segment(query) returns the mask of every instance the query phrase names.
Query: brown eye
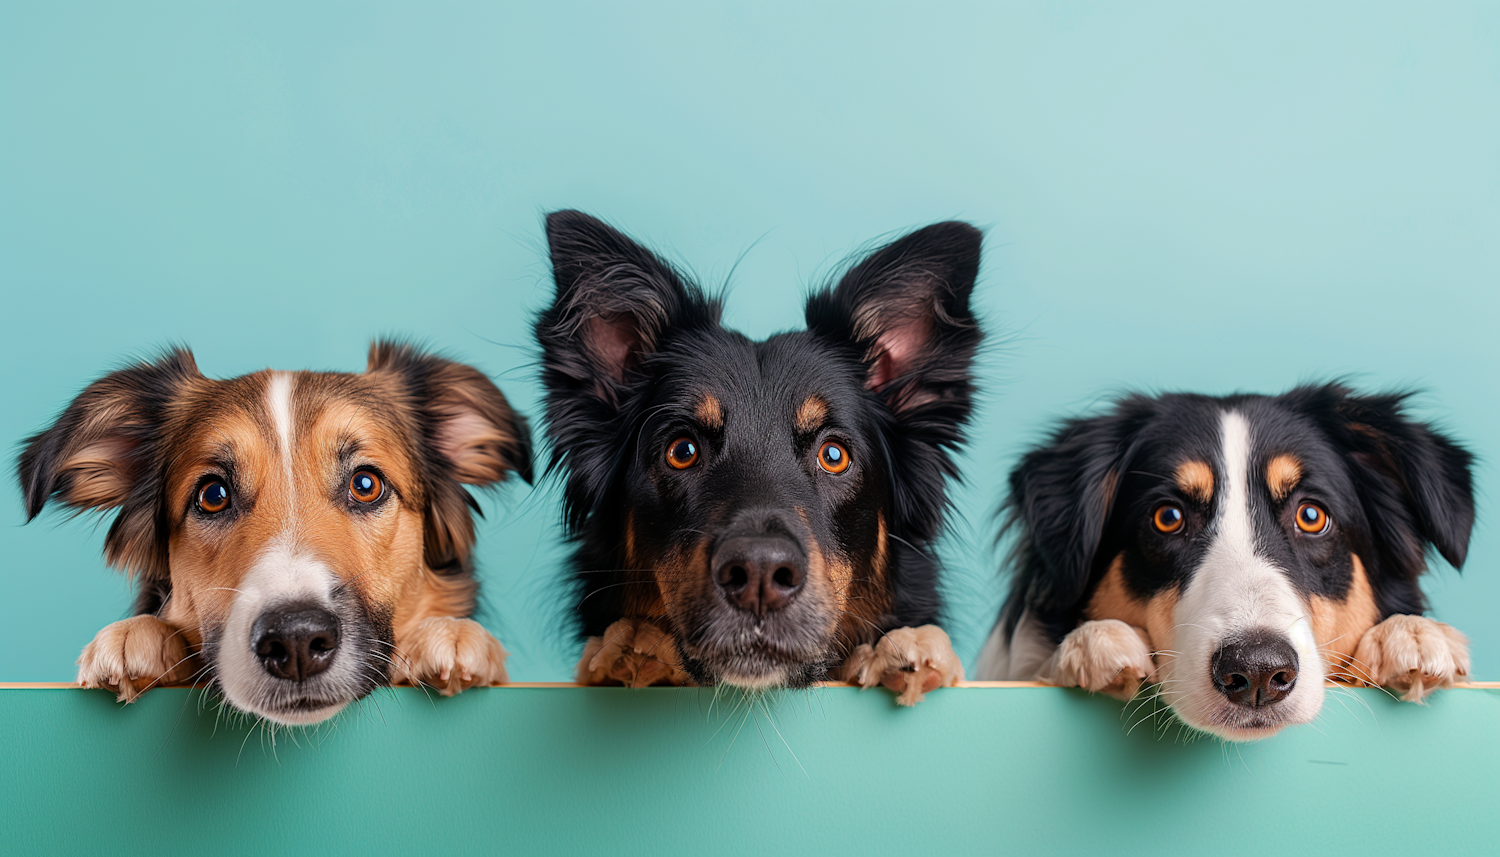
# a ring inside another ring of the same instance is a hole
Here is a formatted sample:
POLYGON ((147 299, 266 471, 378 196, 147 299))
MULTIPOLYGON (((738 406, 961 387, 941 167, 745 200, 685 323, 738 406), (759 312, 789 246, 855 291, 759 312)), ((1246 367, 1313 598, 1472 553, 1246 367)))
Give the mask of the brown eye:
POLYGON ((197 498, 197 508, 201 511, 208 514, 215 514, 223 511, 230 506, 230 493, 228 487, 223 481, 215 479, 208 482, 200 487, 197 498))
POLYGON ((349 493, 351 498, 360 503, 367 504, 372 503, 377 500, 383 495, 384 489, 383 482, 379 476, 368 470, 359 470, 354 473, 349 482, 349 493))
POLYGON ((682 437, 673 441, 669 446, 667 452, 667 460, 670 466, 676 469, 686 469, 696 463, 699 454, 696 445, 692 439, 687 437, 682 437))
POLYGON ((1320 506, 1312 503, 1302 503, 1299 507, 1296 514, 1296 521, 1300 530, 1310 535, 1320 535, 1327 531, 1331 522, 1330 517, 1320 506))
POLYGON ((1166 534, 1177 533, 1183 526, 1185 519, 1183 511, 1180 507, 1172 504, 1164 504, 1156 509, 1153 516, 1153 522, 1157 530, 1166 534))
POLYGON ((843 446, 836 442, 829 441, 824 443, 820 449, 818 457, 818 463, 825 471, 835 475, 845 472, 850 464, 850 458, 848 452, 843 446))

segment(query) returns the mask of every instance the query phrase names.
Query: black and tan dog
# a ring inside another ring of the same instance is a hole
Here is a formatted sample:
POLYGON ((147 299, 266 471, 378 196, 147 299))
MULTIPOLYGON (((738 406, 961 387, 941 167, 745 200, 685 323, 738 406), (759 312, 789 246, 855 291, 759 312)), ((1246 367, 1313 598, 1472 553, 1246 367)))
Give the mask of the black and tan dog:
POLYGON ((1029 453, 1011 475, 1009 509, 1019 537, 1012 591, 977 668, 982 679, 1041 679, 1130 698, 1142 682, 1159 682, 1161 697, 1185 724, 1233 741, 1257 738, 1314 718, 1322 706, 1325 678, 1394 688, 1413 701, 1468 674, 1466 638, 1449 626, 1425 617, 1420 582, 1429 545, 1455 566, 1463 564, 1474 516, 1470 454, 1438 432, 1405 416, 1402 395, 1360 396, 1342 385, 1305 386, 1279 396, 1130 396, 1104 416, 1067 421, 1046 445, 1029 453))
POLYGON ((105 542, 108 561, 136 576, 140 588, 134 616, 102 629, 79 658, 79 684, 111 689, 127 702, 154 684, 209 680, 236 708, 285 725, 316 724, 389 680, 431 684, 445 693, 506 680, 504 648, 471 616, 478 588, 470 567, 475 502, 463 486, 496 484, 513 471, 531 479, 527 424, 481 372, 396 342, 373 345, 364 374, 264 371, 225 381, 205 378, 185 349, 114 372, 87 387, 49 429, 30 440, 17 465, 29 517, 35 517, 51 497, 75 509, 119 509, 105 542))
POLYGON ((833 674, 870 686, 884 683, 907 705, 963 676, 946 634, 934 624, 939 614, 938 567, 927 550, 943 523, 951 454, 972 406, 969 364, 982 335, 968 306, 980 256, 981 233, 965 223, 942 223, 914 232, 867 256, 834 287, 812 295, 806 305, 807 329, 756 341, 720 326, 720 306, 678 271, 613 228, 579 212, 562 211, 546 218, 557 297, 535 326, 543 352, 548 424, 556 465, 565 475, 566 522, 576 542, 577 604, 586 646, 576 674, 587 684, 728 684, 746 688, 803 686, 833 674))

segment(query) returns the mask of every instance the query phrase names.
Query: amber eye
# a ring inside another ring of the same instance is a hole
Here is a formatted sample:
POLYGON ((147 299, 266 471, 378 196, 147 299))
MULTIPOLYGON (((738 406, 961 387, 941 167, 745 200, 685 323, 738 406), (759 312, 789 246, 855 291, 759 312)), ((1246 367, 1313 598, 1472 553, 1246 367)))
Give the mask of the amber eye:
POLYGON ((845 472, 850 464, 850 457, 846 449, 837 442, 829 441, 821 446, 818 457, 819 464, 827 473, 838 474, 845 472))
POLYGON ((359 470, 354 473, 349 482, 349 493, 351 498, 360 503, 367 504, 372 503, 380 498, 384 492, 384 486, 380 477, 371 471, 367 470, 359 470))
POLYGON ((682 437, 672 441, 667 450, 667 461, 671 467, 681 470, 692 466, 698 460, 699 452, 693 440, 687 437, 682 437))
POLYGON ((1177 533, 1183 526, 1185 518, 1182 508, 1172 504, 1164 504, 1156 509, 1153 516, 1153 522, 1158 531, 1168 534, 1177 533))
POLYGON ((204 513, 215 514, 223 511, 230 506, 230 493, 228 487, 223 481, 215 479, 206 483, 200 487, 197 498, 197 508, 204 513))
POLYGON ((1300 530, 1310 535, 1320 535, 1328 530, 1331 520, 1327 513, 1318 505, 1311 503, 1302 503, 1299 507, 1296 514, 1296 521, 1300 530))

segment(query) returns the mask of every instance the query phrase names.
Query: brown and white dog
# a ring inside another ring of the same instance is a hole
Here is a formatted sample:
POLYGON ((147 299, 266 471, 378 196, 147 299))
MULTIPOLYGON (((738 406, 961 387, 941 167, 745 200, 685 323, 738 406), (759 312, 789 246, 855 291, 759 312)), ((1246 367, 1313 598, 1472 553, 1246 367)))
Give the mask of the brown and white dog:
POLYGON ((1019 531, 1016 571, 1007 605, 979 661, 980 678, 1042 680, 1130 698, 1143 682, 1157 683, 1161 697, 1185 724, 1229 740, 1250 740, 1314 718, 1321 708, 1325 678, 1392 688, 1414 702, 1468 674, 1467 640, 1450 626, 1422 616, 1426 604, 1418 582, 1430 547, 1458 567, 1464 562, 1475 512, 1468 452, 1437 431, 1406 416, 1401 395, 1359 395, 1340 384, 1301 387, 1279 396, 1130 395, 1105 415, 1068 421, 1047 444, 1027 454, 1011 475, 1010 521, 1019 531))
POLYGON ((403 681, 434 685, 444 694, 506 680, 504 648, 472 618, 477 589, 470 562, 476 505, 464 485, 493 485, 513 471, 530 481, 530 442, 526 423, 481 372, 400 343, 375 342, 364 374, 263 371, 228 380, 207 379, 183 348, 112 373, 90 385, 47 430, 30 439, 17 464, 29 521, 53 498, 74 509, 119 509, 105 543, 107 561, 138 578, 136 615, 103 628, 79 658, 79 685, 110 689, 127 703, 153 685, 205 679, 239 710, 285 725, 317 724, 381 684, 403 681))

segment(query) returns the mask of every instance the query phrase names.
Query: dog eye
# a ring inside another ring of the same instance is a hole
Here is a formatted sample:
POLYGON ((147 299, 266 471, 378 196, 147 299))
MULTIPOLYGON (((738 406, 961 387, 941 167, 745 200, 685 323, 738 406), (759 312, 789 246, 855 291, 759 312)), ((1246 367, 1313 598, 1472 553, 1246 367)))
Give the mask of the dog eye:
POLYGON ((203 484, 199 490, 196 503, 199 510, 208 514, 215 514, 223 511, 230 506, 230 494, 228 486, 221 480, 214 479, 203 484))
POLYGON ((1320 535, 1327 531, 1331 523, 1330 516, 1319 506, 1310 502, 1299 505, 1296 515, 1296 522, 1301 531, 1310 535, 1320 535))
POLYGON ((1153 522, 1157 530, 1166 534, 1177 533, 1183 526, 1185 518, 1183 511, 1180 507, 1172 504, 1164 504, 1156 509, 1153 515, 1153 522))
POLYGON ((845 472, 850 464, 850 458, 846 449, 836 442, 829 441, 824 443, 820 449, 818 457, 818 463, 825 471, 835 475, 845 472))
POLYGON ((687 437, 682 437, 673 441, 668 447, 666 456, 668 464, 675 469, 686 469, 696 463, 699 454, 696 445, 692 439, 687 437))
POLYGON ((358 470, 351 478, 349 484, 349 493, 351 498, 360 503, 367 504, 372 503, 382 496, 384 488, 383 483, 379 476, 368 470, 358 470))

